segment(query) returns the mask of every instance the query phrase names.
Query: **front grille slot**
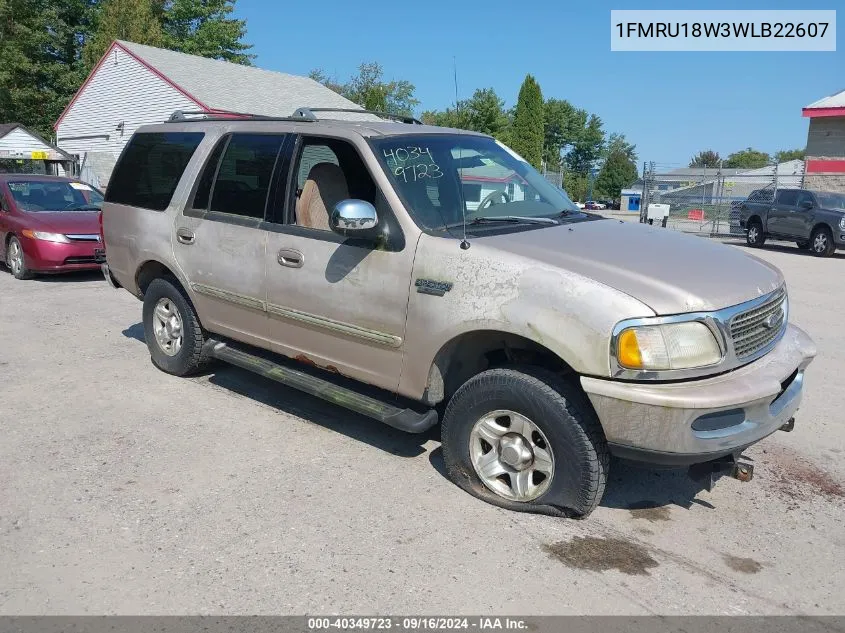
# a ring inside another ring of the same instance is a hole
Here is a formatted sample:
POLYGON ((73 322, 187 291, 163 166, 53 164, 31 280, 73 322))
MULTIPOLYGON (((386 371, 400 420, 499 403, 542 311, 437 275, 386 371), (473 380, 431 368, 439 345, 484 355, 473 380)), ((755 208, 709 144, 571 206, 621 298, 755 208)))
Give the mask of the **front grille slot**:
POLYGON ((97 261, 95 256, 73 256, 65 259, 63 264, 79 264, 96 263, 97 261))
POLYGON ((786 325, 786 317, 783 308, 786 297, 785 291, 781 290, 777 294, 760 306, 738 314, 731 320, 730 327, 733 344, 736 357, 741 360, 752 356, 769 345, 779 337, 786 325))

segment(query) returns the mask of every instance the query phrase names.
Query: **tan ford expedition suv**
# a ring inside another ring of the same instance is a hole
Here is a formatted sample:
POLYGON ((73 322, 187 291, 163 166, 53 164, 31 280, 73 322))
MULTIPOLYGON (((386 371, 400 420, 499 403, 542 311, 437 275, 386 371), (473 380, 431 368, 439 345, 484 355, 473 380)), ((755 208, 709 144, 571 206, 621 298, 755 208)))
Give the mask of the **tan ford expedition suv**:
POLYGON ((507 508, 583 517, 599 504, 607 481, 610 455, 662 466, 688 466, 711 485, 715 473, 750 479, 752 466, 739 460, 741 450, 780 429, 791 430, 802 395, 804 373, 816 350, 806 333, 788 322, 787 290, 780 270, 737 249, 665 229, 607 219, 585 213, 509 148, 483 134, 302 107, 289 118, 199 116, 176 112, 167 123, 140 128, 125 148, 108 186, 102 219, 106 252, 105 277, 143 301, 143 326, 152 361, 160 370, 177 375, 193 374, 217 358, 408 432, 425 432, 440 421, 444 461, 453 481, 472 495, 507 508))

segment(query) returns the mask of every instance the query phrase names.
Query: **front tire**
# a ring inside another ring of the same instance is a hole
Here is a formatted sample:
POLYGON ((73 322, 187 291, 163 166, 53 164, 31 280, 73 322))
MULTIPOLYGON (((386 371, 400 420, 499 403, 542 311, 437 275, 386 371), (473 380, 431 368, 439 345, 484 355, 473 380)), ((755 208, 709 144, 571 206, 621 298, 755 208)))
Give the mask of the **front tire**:
POLYGON ((590 514, 602 499, 609 471, 609 454, 600 424, 589 402, 580 390, 557 375, 537 367, 492 369, 481 373, 467 381, 450 400, 442 423, 442 450, 449 477, 462 489, 487 502, 513 510, 583 518, 590 514))
POLYGON ((810 250, 815 256, 822 257, 829 257, 835 252, 835 245, 830 230, 826 227, 819 227, 813 231, 810 241, 810 250))
POLYGON ((204 353, 205 335, 192 304, 182 289, 174 280, 159 278, 152 281, 144 294, 143 311, 143 322, 145 337, 153 364, 164 372, 179 376, 190 375, 202 369, 209 362, 204 353))
POLYGON ((763 246, 766 240, 766 236, 763 230, 763 226, 758 220, 749 224, 747 235, 747 242, 749 246, 756 247, 758 248, 763 246))
POLYGON ((19 280, 23 280, 32 278, 32 272, 27 268, 23 249, 17 237, 13 236, 8 243, 6 251, 6 265, 14 277, 19 280))

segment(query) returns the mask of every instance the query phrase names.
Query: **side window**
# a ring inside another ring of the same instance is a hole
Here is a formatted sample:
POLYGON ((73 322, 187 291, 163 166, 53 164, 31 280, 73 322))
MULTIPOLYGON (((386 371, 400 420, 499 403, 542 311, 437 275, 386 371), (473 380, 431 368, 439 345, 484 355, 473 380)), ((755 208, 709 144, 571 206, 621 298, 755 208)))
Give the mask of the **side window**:
POLYGON ((777 195, 777 204, 788 206, 796 206, 797 203, 798 193, 796 190, 778 190, 777 195))
POLYGON ((808 202, 814 205, 814 200, 812 195, 808 192, 804 191, 799 191, 797 199, 797 205, 800 209, 803 204, 808 202))
POLYGON ((211 189, 209 210, 234 215, 263 219, 275 164, 284 139, 284 135, 244 134, 233 134, 230 139, 220 161, 215 180, 211 189))
POLYGON ((230 138, 226 136, 219 141, 209 156, 198 184, 191 206, 191 208, 199 210, 207 210, 212 186, 222 154, 226 147, 230 138))
POLYGON ((185 169, 204 135, 200 132, 166 132, 164 133, 145 133, 135 134, 123 152, 109 182, 105 198, 107 202, 140 207, 160 211, 167 208, 185 169))
POLYGON ((296 169, 296 184, 294 214, 291 223, 304 227, 329 231, 329 215, 336 204, 342 200, 351 198, 369 201, 379 211, 383 198, 377 195, 376 187, 366 166, 353 146, 347 142, 335 139, 307 139, 303 141, 296 169))

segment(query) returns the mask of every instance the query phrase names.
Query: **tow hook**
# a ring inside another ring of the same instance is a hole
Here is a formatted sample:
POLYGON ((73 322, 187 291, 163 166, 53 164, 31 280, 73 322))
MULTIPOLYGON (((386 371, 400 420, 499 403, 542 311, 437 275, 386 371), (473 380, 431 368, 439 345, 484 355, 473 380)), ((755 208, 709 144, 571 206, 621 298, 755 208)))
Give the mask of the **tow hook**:
POLYGON ((694 480, 703 484, 708 492, 712 491, 716 481, 722 476, 727 475, 742 482, 752 481, 754 466, 747 462, 742 462, 734 455, 729 455, 718 459, 690 466, 689 471, 689 476, 694 480))
POLYGON ((778 429, 785 432, 790 432, 794 430, 795 424, 795 419, 796 418, 792 417, 783 425, 778 429))

